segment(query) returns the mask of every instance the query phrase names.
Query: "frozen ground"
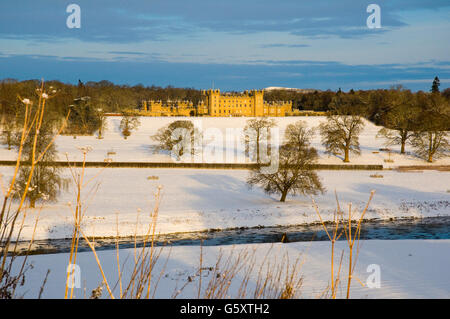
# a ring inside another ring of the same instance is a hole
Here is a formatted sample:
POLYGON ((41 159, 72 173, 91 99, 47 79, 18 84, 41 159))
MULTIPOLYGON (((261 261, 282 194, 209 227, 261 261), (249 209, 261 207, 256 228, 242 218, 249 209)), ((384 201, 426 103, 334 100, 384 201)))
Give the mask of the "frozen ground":
MULTIPOLYGON (((96 193, 88 196, 92 183, 84 189, 83 203, 87 209, 83 222, 83 229, 88 235, 102 237, 116 235, 116 216, 118 217, 120 237, 137 234, 145 234, 150 222, 150 212, 154 205, 154 194, 158 186, 162 185, 162 195, 159 212, 157 232, 166 233, 195 231, 241 227, 289 225, 318 222, 318 218, 308 197, 301 196, 289 197, 285 203, 279 203, 279 196, 268 196, 260 188, 248 189, 246 182, 248 171, 244 170, 149 169, 117 168, 109 168, 97 175, 101 169, 89 168, 86 172, 85 182, 93 177, 100 183, 96 193), (140 221, 136 227, 138 215, 140 221)), ((318 171, 327 192, 315 198, 324 219, 331 219, 336 207, 334 192, 336 189, 342 207, 347 207, 349 202, 360 212, 367 202, 371 190, 375 189, 376 193, 366 217, 370 219, 377 218, 430 217, 450 214, 450 172, 429 171, 413 172, 381 171, 383 178, 371 178, 372 171, 318 171)), ((37 228, 36 239, 57 238, 66 238, 71 236, 72 228, 72 215, 69 203, 75 204, 75 195, 71 187, 67 192, 62 192, 56 203, 45 204, 40 214, 40 220, 37 228)), ((21 239, 31 239, 34 222, 38 209, 29 209, 21 239)), ((4 182, 10 179, 13 167, 0 167, 4 182)), ((70 172, 66 169, 63 174, 67 179, 70 172)))
MULTIPOLYGON (((96 136, 79 136, 75 139, 71 136, 59 136, 56 141, 60 160, 66 160, 66 152, 71 160, 82 160, 82 155, 78 148, 88 145, 92 146, 93 151, 89 153, 88 161, 103 161, 108 157, 116 161, 149 162, 169 162, 173 159, 167 154, 155 154, 153 150, 154 142, 150 137, 156 133, 159 128, 176 120, 185 120, 189 118, 163 117, 140 117, 141 124, 137 131, 125 140, 122 135, 119 126, 122 117, 108 117, 107 126, 104 132, 104 139, 98 140, 96 136), (116 154, 109 156, 108 152, 116 154)), ((380 152, 379 148, 384 148, 384 140, 374 138, 380 128, 366 121, 366 127, 360 136, 361 156, 351 156, 351 164, 380 164, 385 166, 412 165, 423 165, 427 163, 413 154, 399 155, 399 147, 395 146, 389 158, 395 162, 391 163, 384 162, 389 156, 386 152, 380 152)), ((224 140, 226 136, 227 128, 243 128, 248 118, 190 118, 190 120, 195 121, 197 126, 201 127, 204 134, 208 129, 215 128, 222 135, 224 139, 208 137, 205 133, 204 144, 227 150, 236 150, 237 155, 231 162, 246 162, 243 153, 243 147, 238 145, 228 147, 224 140)), ((286 117, 284 118, 275 118, 279 128, 281 138, 286 126, 299 120, 305 121, 309 127, 316 127, 326 118, 322 117, 286 117)), ((320 142, 320 135, 317 131, 312 145, 318 149, 320 156, 319 163, 328 164, 342 164, 342 158, 325 154, 324 149, 320 142)), ((5 145, 0 145, 0 160, 12 160, 17 158, 14 150, 8 151, 5 145)), ((450 165, 450 156, 437 161, 433 164, 450 165)), ((225 162, 225 159, 213 160, 205 157, 204 162, 225 162)), ((236 135, 234 140, 242 140, 236 135)), ((412 151, 408 146, 407 151, 412 151)))
MULTIPOLYGON (((363 241, 351 290, 351 298, 450 298, 450 275, 448 271, 450 263, 450 240, 415 240, 375 241, 363 241), (372 273, 367 271, 370 264, 380 266, 380 288, 361 287, 356 278, 365 284, 372 273)), ((299 256, 302 264, 300 273, 303 277, 303 285, 301 291, 301 298, 317 298, 326 288, 329 282, 330 242, 318 242, 286 244, 259 244, 232 246, 203 247, 203 268, 214 267, 220 252, 227 258, 232 250, 235 257, 242 250, 255 251, 256 260, 255 265, 257 269, 270 248, 270 261, 275 264, 283 260, 282 256, 288 254, 291 263, 299 256)), ((184 246, 163 249, 155 270, 155 283, 170 252, 170 256, 155 294, 155 298, 169 298, 187 282, 190 275, 193 280, 182 291, 178 298, 196 298, 199 285, 198 278, 194 276, 199 266, 200 247, 184 246)), ((54 255, 41 255, 28 257, 35 267, 27 273, 25 287, 21 287, 18 292, 28 298, 36 298, 48 269, 51 270, 43 295, 44 298, 63 298, 66 277, 65 273, 69 258, 68 254, 56 254, 54 255)), ((80 288, 75 289, 75 298, 84 298, 85 294, 89 297, 92 290, 98 286, 102 280, 92 252, 83 252, 78 255, 77 263, 80 267, 80 288)), ((111 288, 117 284, 117 272, 116 251, 99 251, 99 256, 111 288)), ((120 250, 120 261, 123 271, 123 283, 127 282, 133 257, 133 249, 120 250), (128 256, 128 263, 122 264, 128 256)), ((242 274, 241 272, 232 283, 229 296, 236 296, 242 274)), ((347 250, 343 241, 337 243, 339 255, 341 250, 345 250, 343 268, 346 269, 347 250)), ((202 280, 203 289, 207 286, 211 273, 204 269, 202 280)), ((255 285, 256 277, 252 276, 248 286, 249 298, 255 285)), ((346 283, 342 283, 337 296, 341 298, 345 296, 346 283)), ((345 271, 341 271, 341 278, 346 278, 345 271)), ((118 285, 113 293, 118 296, 118 285)), ((103 297, 107 294, 104 288, 103 297)))

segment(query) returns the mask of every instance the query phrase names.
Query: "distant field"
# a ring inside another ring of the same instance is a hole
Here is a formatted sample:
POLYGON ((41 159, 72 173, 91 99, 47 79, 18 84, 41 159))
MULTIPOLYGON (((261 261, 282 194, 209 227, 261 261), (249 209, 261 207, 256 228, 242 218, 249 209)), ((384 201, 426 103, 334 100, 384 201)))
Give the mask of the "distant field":
MULTIPOLYGON (((109 117, 107 121, 107 127, 104 133, 104 139, 98 139, 94 136, 79 136, 75 139, 71 136, 59 136, 56 141, 60 161, 66 159, 66 153, 72 161, 82 161, 82 155, 78 148, 89 144, 93 149, 88 155, 88 161, 102 162, 108 157, 117 162, 173 162, 169 154, 155 154, 153 150, 154 142, 150 137, 156 133, 159 128, 174 121, 179 119, 196 121, 203 129, 216 128, 225 136, 227 128, 243 128, 248 118, 208 118, 140 117, 141 125, 126 141, 121 134, 119 126, 121 117, 109 117)), ((366 126, 360 137, 362 156, 351 156, 351 164, 361 164, 384 165, 385 167, 403 165, 430 165, 412 154, 406 155, 400 155, 398 146, 393 148, 393 152, 390 156, 385 152, 379 150, 385 147, 382 139, 376 139, 375 136, 380 128, 366 121, 366 126), (383 160, 391 158, 394 163, 387 163, 383 160)), ((284 118, 273 118, 278 122, 281 137, 286 126, 302 119, 309 127, 316 127, 326 118, 322 117, 286 117, 284 118)), ((342 164, 342 158, 335 156, 330 156, 324 153, 325 149, 321 144, 318 131, 313 141, 313 146, 318 149, 320 157, 319 164, 342 164)), ((4 145, 0 145, 0 160, 14 160, 17 154, 14 150, 8 151, 4 145)), ((234 162, 242 164, 249 160, 245 158, 243 148, 235 145, 232 150, 237 153, 234 162)), ((450 165, 450 157, 437 160, 433 165, 450 165)), ((225 145, 224 141, 214 141, 208 140, 209 145, 225 145)), ((412 151, 408 147, 406 151, 412 151)))

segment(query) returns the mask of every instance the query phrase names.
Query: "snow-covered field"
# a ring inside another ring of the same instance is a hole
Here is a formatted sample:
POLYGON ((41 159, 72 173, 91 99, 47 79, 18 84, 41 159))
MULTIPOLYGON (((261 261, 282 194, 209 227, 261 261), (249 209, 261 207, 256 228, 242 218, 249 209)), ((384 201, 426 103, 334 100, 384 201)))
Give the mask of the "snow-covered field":
MULTIPOLYGON (((85 182, 93 177, 100 183, 97 191, 88 196, 92 183, 85 190, 84 202, 87 208, 82 227, 88 235, 102 237, 116 235, 116 215, 119 220, 119 231, 121 236, 134 235, 137 229, 138 234, 145 234, 150 222, 150 212, 154 205, 154 195, 158 186, 163 186, 159 212, 157 233, 169 233, 240 227, 290 225, 318 222, 318 218, 313 208, 310 198, 302 196, 289 197, 285 203, 279 203, 279 197, 266 195, 260 188, 248 189, 246 182, 248 171, 242 170, 153 169, 107 168, 98 175, 101 169, 89 168, 86 172, 85 182), (135 225, 139 214, 139 224, 135 225)), ((331 220, 336 207, 334 191, 337 191, 341 205, 346 208, 350 201, 360 212, 369 198, 371 190, 377 191, 365 218, 378 218, 427 217, 445 215, 450 215, 450 172, 429 171, 415 172, 380 171, 384 178, 371 178, 372 171, 317 171, 327 191, 324 195, 314 196, 324 220, 331 220)), ((66 192, 62 192, 56 203, 45 204, 41 212, 36 235, 36 239, 71 237, 72 227, 72 215, 69 203, 75 204, 75 194, 71 188, 66 192)), ((22 239, 30 238, 38 208, 29 210, 22 239)), ((12 173, 13 167, 0 167, 0 172, 7 181, 12 173)), ((69 172, 66 168, 63 175, 69 179, 69 172)))
MULTIPOLYGON (((245 181, 249 172, 244 170, 160 169, 137 168, 87 168, 84 181, 93 180, 83 191, 84 218, 81 226, 86 235, 101 237, 115 236, 118 228, 120 236, 142 235, 146 233, 151 222, 151 212, 155 204, 155 191, 161 186, 162 195, 160 200, 157 233, 187 232, 244 227, 290 225, 319 222, 310 198, 302 196, 289 196, 285 203, 279 203, 279 197, 266 195, 260 188, 249 189, 245 181)), ((446 216, 450 215, 450 172, 432 170, 401 172, 395 170, 371 171, 317 171, 327 192, 314 197, 324 220, 331 220, 336 209, 335 190, 338 195, 341 207, 346 207, 351 201, 353 209, 362 212, 372 190, 377 191, 366 215, 367 219, 446 216), (382 174, 383 178, 370 178, 373 173, 382 174)), ((363 241, 355 276, 365 283, 369 275, 367 267, 374 264, 381 267, 381 288, 368 289, 353 281, 352 296, 356 298, 450 298, 450 240, 416 240, 382 241, 363 241)), ((119 130, 120 117, 110 117, 103 139, 99 140, 94 136, 77 137, 59 136, 56 142, 60 160, 65 160, 65 152, 71 160, 83 160, 79 147, 92 146, 87 161, 102 161, 109 156, 115 161, 146 162, 159 162, 172 160, 167 154, 153 154, 151 136, 161 127, 177 118, 141 118, 141 127, 125 141, 119 130)), ((242 249, 255 250, 256 266, 271 248, 270 261, 284 263, 282 256, 288 253, 291 261, 301 255, 303 280, 302 297, 317 298, 326 288, 329 282, 330 243, 326 242, 285 244, 257 244, 233 246, 203 247, 203 268, 213 267, 222 251, 225 256, 233 250, 235 255, 242 249)), ((163 249, 156 271, 158 274, 166 259, 171 254, 155 295, 158 298, 167 298, 184 285, 190 275, 193 280, 180 294, 181 298, 197 297, 198 278, 194 276, 198 267, 200 247, 179 246, 163 249)), ((72 209, 75 203, 74 188, 72 184, 67 191, 62 191, 56 203, 45 203, 42 208, 26 209, 26 217, 21 239, 26 240, 32 237, 35 220, 40 211, 35 239, 53 239, 70 237, 73 229, 72 209)), ((27 273, 25 287, 20 288, 19 293, 26 293, 25 297, 36 298, 48 268, 51 270, 43 297, 63 298, 68 254, 64 254, 29 256, 35 267, 27 273)), ((394 163, 383 162, 389 155, 378 150, 384 147, 383 140, 374 138, 380 128, 368 123, 360 137, 362 155, 351 157, 351 164, 380 164, 385 167, 404 165, 429 165, 412 154, 400 155, 394 152, 390 156, 394 163)), ((81 267, 81 288, 75 290, 76 297, 81 298, 99 285, 102 280, 92 252, 80 252, 76 263, 81 267)), ((247 118, 203 118, 198 120, 203 129, 216 128, 226 137, 226 128, 244 128, 247 118)), ((98 252, 109 282, 113 287, 117 282, 116 252, 112 250, 98 252)), ((302 120, 310 127, 317 127, 324 118, 318 117, 276 118, 282 134, 288 124, 302 120)), ((320 141, 320 135, 316 134, 313 144, 319 151, 321 164, 342 164, 342 158, 326 155, 320 141)), ((9 181, 13 171, 13 167, 0 167, 2 186, 9 181)), ((9 151, 2 145, 0 151, 0 160, 15 159, 16 151, 9 151)), ((132 259, 133 250, 121 249, 121 261, 132 259)), ((450 165, 450 157, 435 161, 434 165, 450 165)), ((212 272, 205 270, 203 282, 205 287, 212 272)), ((63 178, 70 179, 70 169, 62 169, 63 178)), ((130 273, 129 264, 123 268, 125 280, 130 273)), ((230 291, 230 297, 236 296, 237 289, 234 285, 230 291)), ((346 247, 343 240, 337 244, 340 251, 346 247)), ((222 140, 214 140, 209 145, 222 145, 222 140)), ((249 282, 249 291, 255 284, 255 277, 249 282)), ((344 297, 344 285, 337 296, 344 297)), ((236 146, 237 153, 242 154, 242 147, 236 146)), ((343 270, 347 267, 344 255, 343 270)))
MULTIPOLYGON (((125 140, 121 134, 120 125, 121 117, 108 117, 103 139, 99 139, 95 136, 79 136, 75 139, 71 136, 59 136, 56 141, 57 149, 59 153, 59 159, 66 161, 66 152, 71 160, 82 160, 82 155, 78 148, 89 145, 93 148, 88 157, 88 161, 104 161, 107 157, 118 162, 122 161, 137 162, 169 162, 173 159, 167 154, 156 154, 152 151, 155 143, 150 137, 156 133, 158 129, 176 120, 192 120, 204 133, 204 144, 226 150, 233 149, 237 154, 233 161, 238 162, 244 162, 243 147, 239 145, 233 147, 226 143, 231 140, 226 141, 227 129, 244 128, 248 118, 187 118, 165 117, 140 117, 141 126, 125 140), (210 135, 218 132, 224 137, 213 139, 210 135), (109 152, 116 155, 108 155, 109 152)), ((384 147, 384 139, 377 139, 376 135, 380 128, 367 121, 366 126, 360 137, 361 150, 362 154, 358 156, 352 155, 351 164, 380 164, 386 167, 402 165, 423 165, 428 163, 412 154, 400 155, 398 146, 393 147, 393 152, 389 158, 395 161, 389 164, 383 161, 390 156, 386 152, 379 152, 379 149, 384 147)), ((274 118, 280 130, 280 137, 282 137, 286 126, 300 120, 304 121, 308 127, 316 127, 326 119, 323 117, 287 117, 283 118, 274 118)), ((342 164, 342 158, 325 154, 325 148, 321 145, 319 132, 317 131, 312 145, 318 149, 320 157, 319 162, 325 164, 342 164)), ((0 145, 0 160, 16 160, 16 154, 14 150, 8 151, 5 145, 0 145)), ((450 165, 450 158, 448 157, 437 161, 433 164, 450 165)), ((240 137, 235 135, 235 141, 242 141, 240 137)), ((216 160, 219 162, 226 162, 226 158, 216 160)), ((204 162, 213 161, 205 157, 204 162)), ((412 150, 407 148, 410 153, 412 150)))
MULTIPOLYGON (((361 248, 351 288, 351 298, 450 298, 450 240, 414 240, 382 241, 362 241, 361 248), (365 284, 379 265, 379 288, 362 287, 357 280, 365 284)), ((328 285, 330 273, 330 242, 319 242, 286 244, 259 244, 232 246, 203 247, 203 261, 202 292, 207 287, 211 274, 207 267, 214 267, 220 254, 227 258, 231 252, 236 258, 240 250, 255 251, 255 268, 256 272, 269 248, 271 264, 276 264, 283 261, 282 256, 288 255, 291 263, 300 256, 300 274, 303 278, 300 298, 318 298, 328 285)), ((199 285, 198 279, 195 275, 199 267, 200 247, 185 246, 181 247, 164 248, 154 270, 154 285, 168 257, 168 261, 156 291, 155 298, 169 298, 188 282, 188 276, 193 280, 182 290, 178 298, 196 298, 199 285)), ((63 298, 66 278, 66 270, 69 258, 68 254, 52 254, 28 257, 35 267, 26 274, 26 287, 19 287, 18 294, 25 294, 25 298, 36 298, 48 269, 51 269, 42 298, 63 298)), ((92 252, 82 252, 78 254, 77 263, 80 268, 80 288, 74 288, 75 298, 89 297, 93 289, 100 285, 102 279, 92 252)), ((107 279, 111 287, 115 287, 114 293, 117 298, 119 292, 116 255, 115 250, 98 252, 107 279)), ((124 285, 128 282, 133 256, 133 249, 120 250, 120 260, 124 285), (123 265, 124 260, 129 261, 123 265)), ((341 274, 342 282, 337 297, 341 298, 345 297, 347 261, 346 243, 342 241, 337 243, 338 252, 344 251, 344 260, 341 274)), ((239 273, 232 282, 228 296, 236 298, 243 274, 239 273)), ((249 298, 255 286, 256 276, 254 271, 248 286, 249 298)), ((103 289, 103 297, 107 296, 106 289, 103 289)))

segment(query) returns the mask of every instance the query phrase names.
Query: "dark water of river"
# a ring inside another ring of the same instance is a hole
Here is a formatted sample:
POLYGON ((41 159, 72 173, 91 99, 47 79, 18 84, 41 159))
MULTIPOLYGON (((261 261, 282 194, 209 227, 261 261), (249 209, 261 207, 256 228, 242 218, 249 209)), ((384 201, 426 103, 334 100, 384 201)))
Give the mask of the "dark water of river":
MULTIPOLYGON (((155 246, 170 245, 168 246, 198 245, 211 246, 261 243, 292 242, 304 242, 329 240, 321 224, 303 225, 271 227, 244 228, 215 231, 168 234, 157 236, 155 246)), ((362 226, 361 239, 370 240, 431 239, 450 239, 450 216, 415 219, 365 221, 362 226)), ((60 253, 69 252, 71 239, 58 239, 56 240, 45 240, 35 241, 33 248, 33 253, 60 253)), ((115 249, 116 245, 115 239, 96 239, 96 250, 115 249)), ((119 239, 120 248, 134 248, 134 238, 129 237, 119 239)), ((89 250, 88 244, 80 239, 79 251, 89 250)), ((142 238, 137 238, 137 247, 142 246, 142 238)), ((20 246, 26 247, 27 243, 22 242, 20 246)), ((333 226, 328 225, 329 232, 333 226)), ((344 240, 345 236, 340 237, 344 240)))

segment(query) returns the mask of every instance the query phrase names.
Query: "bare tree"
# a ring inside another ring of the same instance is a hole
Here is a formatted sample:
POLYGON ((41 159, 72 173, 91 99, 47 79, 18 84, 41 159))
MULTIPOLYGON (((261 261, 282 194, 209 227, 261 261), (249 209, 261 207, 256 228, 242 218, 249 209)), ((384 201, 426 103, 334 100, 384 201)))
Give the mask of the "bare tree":
POLYGON ((159 129, 156 134, 150 137, 158 143, 155 148, 155 152, 165 151, 172 152, 178 160, 188 152, 192 155, 196 155, 195 138, 200 138, 200 134, 191 121, 185 120, 177 120, 159 129))
POLYGON ((417 125, 417 115, 421 112, 416 103, 416 99, 410 91, 398 89, 393 91, 390 97, 391 103, 391 107, 386 116, 385 122, 387 127, 380 129, 377 136, 386 139, 386 146, 397 145, 401 146, 400 154, 405 154, 406 146, 407 142, 413 137, 415 129, 417 125))
POLYGON ((105 113, 102 108, 97 108, 96 110, 98 118, 98 139, 103 139, 103 132, 107 127, 107 118, 105 113))
MULTIPOLYGON (((34 171, 30 180, 31 168, 26 165, 20 166, 19 173, 16 183, 16 187, 18 191, 16 195, 16 199, 20 199, 22 194, 26 193, 26 198, 29 202, 31 208, 35 208, 36 203, 41 201, 46 202, 51 202, 56 201, 58 195, 61 190, 66 188, 66 184, 64 179, 60 177, 61 169, 54 165, 55 158, 57 153, 55 144, 50 144, 54 136, 53 130, 51 125, 44 123, 40 128, 38 133, 32 132, 25 140, 23 144, 23 153, 25 162, 30 162, 32 157, 33 152, 37 152, 42 153, 47 146, 50 145, 47 149, 42 158, 35 166, 34 171), (25 192, 25 187, 28 190, 25 192)), ((15 137, 15 147, 20 148, 20 136, 15 137)))
POLYGON ((13 119, 9 118, 11 119, 5 120, 2 124, 2 129, 0 138, 2 143, 6 144, 8 146, 8 150, 11 150, 13 145, 14 134, 16 130, 16 123, 13 119))
POLYGON ((120 123, 120 128, 124 137, 124 139, 126 139, 130 136, 132 131, 137 129, 140 125, 141 124, 138 118, 139 117, 134 116, 130 113, 128 112, 124 112, 123 115, 122 119, 120 123))
POLYGON ((11 150, 13 143, 14 134, 17 130, 17 121, 18 113, 17 106, 13 103, 9 103, 6 101, 0 101, 0 125, 1 133, 0 138, 1 142, 7 145, 9 150, 11 150))
POLYGON ((351 112, 345 112, 336 108, 327 116, 327 121, 319 126, 322 139, 322 144, 325 146, 327 153, 334 154, 344 154, 344 162, 350 162, 349 153, 360 154, 359 140, 359 136, 365 125, 361 115, 351 112))
POLYGON ((314 132, 312 129, 306 129, 302 121, 299 121, 294 124, 289 125, 286 129, 285 134, 285 141, 279 150, 279 168, 277 172, 272 174, 264 174, 258 167, 252 170, 247 181, 250 188, 256 185, 261 186, 267 194, 281 194, 280 202, 285 202, 286 198, 289 193, 294 194, 316 194, 325 191, 316 172, 312 169, 312 165, 317 162, 318 156, 317 150, 309 145, 314 132))
POLYGON ((274 119, 270 119, 266 117, 257 118, 248 120, 244 128, 245 136, 246 152, 249 153, 250 145, 251 144, 255 145, 256 161, 257 163, 261 163, 260 154, 260 150, 262 139, 266 139, 270 138, 269 133, 270 128, 276 127, 276 122, 274 119))
POLYGON ((437 159, 449 153, 450 145, 448 138, 448 133, 444 131, 420 131, 415 133, 411 143, 417 154, 431 163, 435 159, 437 159))
POLYGON ((448 101, 439 95, 435 94, 430 94, 427 100, 427 104, 420 116, 420 128, 416 130, 412 139, 411 143, 417 154, 431 163, 435 159, 448 155, 450 151, 450 145, 448 132, 450 120, 450 106, 448 101))
POLYGON ((100 121, 104 120, 104 115, 103 111, 96 110, 93 105, 91 97, 87 96, 83 96, 75 99, 73 104, 69 106, 70 113, 68 125, 65 129, 64 134, 73 134, 75 139, 76 134, 87 135, 92 135, 95 131, 99 130, 99 138, 101 138, 101 131, 103 123, 100 121))

